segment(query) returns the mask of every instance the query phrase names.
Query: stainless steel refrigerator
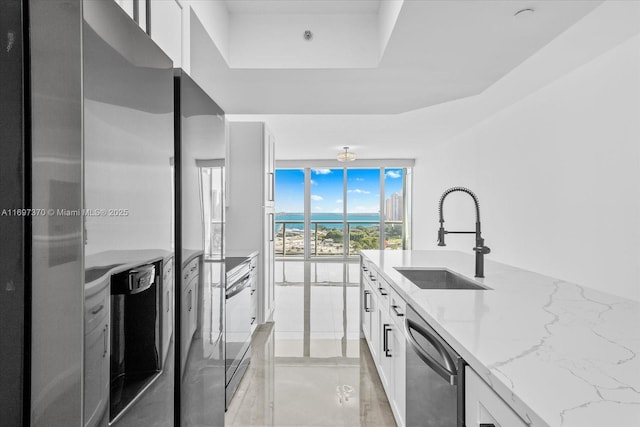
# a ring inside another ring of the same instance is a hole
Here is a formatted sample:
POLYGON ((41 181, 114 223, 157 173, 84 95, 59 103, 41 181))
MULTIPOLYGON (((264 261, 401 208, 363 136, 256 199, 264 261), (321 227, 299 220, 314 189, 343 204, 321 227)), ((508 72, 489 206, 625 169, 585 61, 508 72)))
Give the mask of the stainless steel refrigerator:
POLYGON ((3 426, 105 426, 110 423, 109 353, 112 349, 109 296, 89 306, 86 301, 100 294, 86 288, 102 273, 122 265, 153 264, 157 282, 155 314, 158 374, 135 395, 110 422, 116 427, 148 425, 159 426, 199 425, 222 426, 224 422, 223 264, 225 119, 222 110, 182 72, 175 73, 171 61, 115 2, 87 0, 3 0, 0 4, 1 138, 0 197, 0 321, 3 332, 0 336, 0 417, 3 426), (198 267, 186 284, 180 280, 186 268, 192 268, 194 259, 198 267), (96 328, 92 321, 99 317, 101 323, 96 328))
POLYGON ((224 257, 225 155, 226 126, 225 113, 183 70, 175 69, 175 136, 176 210, 176 265, 182 267, 175 288, 182 290, 176 293, 179 324, 177 328, 180 344, 176 351, 180 360, 179 376, 175 378, 180 383, 180 425, 224 427, 225 400, 224 321, 224 301, 225 280, 224 257))
POLYGON ((38 425, 61 426, 79 423, 82 412, 82 237, 82 218, 57 214, 58 209, 74 211, 82 207, 82 156, 81 7, 79 1, 9 0, 0 2, 0 71, 1 78, 0 123, 1 143, 0 190, 0 273, 0 358, 2 365, 0 376, 0 418, 6 426, 38 425))
POLYGON ((113 1, 84 0, 83 5, 83 55, 84 207, 85 311, 84 350, 84 426, 173 426, 175 415, 175 356, 175 311, 171 301, 176 290, 174 286, 172 171, 173 145, 173 62, 137 24, 113 1))
POLYGON ((18 0, 7 0, 0 3, 0 33, 4 36, 0 48, 0 91, 2 95, 0 118, 1 147, 0 152, 0 227, 2 234, 0 241, 0 325, 0 359, 3 365, 0 371, 0 419, 12 426, 22 425, 23 401, 23 390, 29 386, 28 373, 25 369, 25 345, 28 346, 28 325, 25 332, 25 317, 28 313, 27 298, 29 284, 30 250, 29 231, 30 219, 10 209, 29 207, 28 159, 29 141, 25 131, 25 99, 28 95, 28 87, 24 79, 26 63, 23 33, 23 3, 18 0))

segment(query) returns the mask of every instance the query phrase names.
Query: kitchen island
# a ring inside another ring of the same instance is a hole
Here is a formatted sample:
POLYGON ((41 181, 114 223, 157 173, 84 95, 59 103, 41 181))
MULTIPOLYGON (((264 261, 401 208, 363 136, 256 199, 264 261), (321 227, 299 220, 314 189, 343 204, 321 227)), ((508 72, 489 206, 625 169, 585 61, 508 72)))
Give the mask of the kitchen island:
POLYGON ((474 256, 452 251, 368 251, 362 251, 362 263, 372 269, 434 329, 467 362, 469 366, 523 421, 523 425, 584 427, 593 426, 631 427, 640 425, 640 326, 640 303, 518 268, 486 260, 484 279, 474 278, 474 256), (460 290, 420 289, 395 269, 400 267, 411 268, 445 269, 459 274, 490 289, 482 290, 460 290))

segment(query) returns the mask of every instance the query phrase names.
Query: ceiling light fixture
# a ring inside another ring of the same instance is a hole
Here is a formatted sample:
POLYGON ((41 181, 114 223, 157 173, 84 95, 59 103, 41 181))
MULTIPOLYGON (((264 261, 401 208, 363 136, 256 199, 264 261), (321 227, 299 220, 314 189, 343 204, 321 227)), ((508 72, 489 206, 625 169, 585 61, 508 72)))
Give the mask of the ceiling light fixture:
POLYGON ((337 160, 340 162, 350 162, 356 160, 356 153, 352 152, 349 151, 349 147, 345 146, 344 148, 343 146, 344 152, 339 153, 337 156, 337 160))
POLYGON ((313 33, 309 30, 305 30, 303 34, 303 38, 307 41, 311 41, 313 37, 313 33))

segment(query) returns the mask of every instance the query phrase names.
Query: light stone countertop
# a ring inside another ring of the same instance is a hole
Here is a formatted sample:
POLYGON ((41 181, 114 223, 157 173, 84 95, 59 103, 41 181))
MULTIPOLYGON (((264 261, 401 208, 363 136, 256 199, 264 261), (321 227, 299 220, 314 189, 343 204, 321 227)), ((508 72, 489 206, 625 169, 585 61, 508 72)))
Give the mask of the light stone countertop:
POLYGON ((367 251, 361 251, 364 257, 375 264, 384 277, 408 302, 524 420, 533 426, 594 427, 640 427, 640 303, 539 274, 492 261, 485 256, 485 279, 474 279, 474 256, 454 251, 367 251), (445 268, 491 288, 491 290, 421 290, 393 268, 395 267, 445 268))

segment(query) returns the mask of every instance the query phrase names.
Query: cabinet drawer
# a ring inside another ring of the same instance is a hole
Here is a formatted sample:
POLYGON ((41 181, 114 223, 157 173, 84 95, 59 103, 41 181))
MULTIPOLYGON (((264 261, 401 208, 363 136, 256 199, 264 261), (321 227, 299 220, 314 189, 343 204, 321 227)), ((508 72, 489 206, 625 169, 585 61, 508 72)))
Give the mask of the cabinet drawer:
POLYGON ((465 423, 467 427, 478 427, 482 424, 492 424, 496 427, 526 427, 527 425, 496 393, 495 391, 488 386, 474 370, 467 366, 465 369, 465 423))
POLYGON ((402 327, 405 319, 406 309, 406 302, 390 285, 388 288, 389 309, 389 313, 392 320, 394 322, 399 326, 402 327))
POLYGON ((371 283, 372 286, 378 297, 381 310, 389 311, 389 302, 390 296, 389 291, 391 288, 385 279, 380 275, 376 275, 376 280, 371 283))
POLYGON ((368 273, 370 272, 370 265, 367 261, 363 260, 362 260, 360 268, 361 270, 362 277, 368 277, 368 273))
POLYGON ((109 309, 110 297, 110 287, 107 285, 102 291, 86 299, 85 304, 85 334, 92 332, 97 327, 102 324, 105 317, 109 315, 110 307, 109 309))

